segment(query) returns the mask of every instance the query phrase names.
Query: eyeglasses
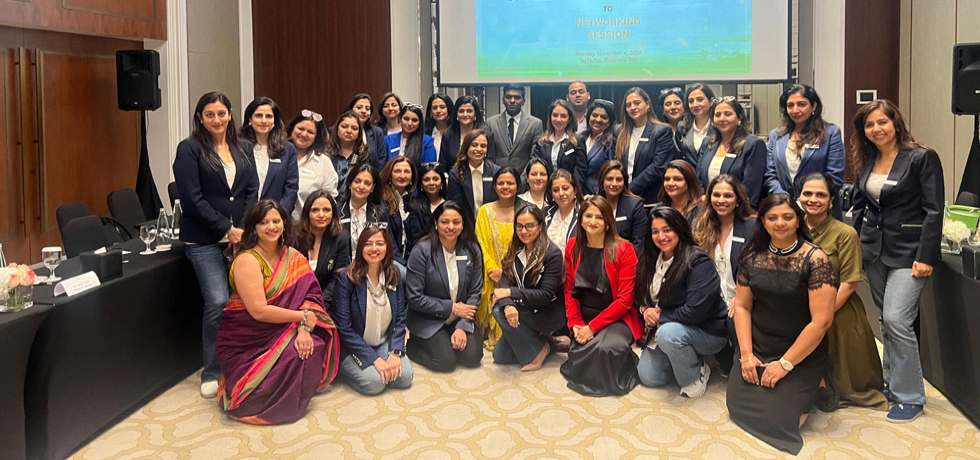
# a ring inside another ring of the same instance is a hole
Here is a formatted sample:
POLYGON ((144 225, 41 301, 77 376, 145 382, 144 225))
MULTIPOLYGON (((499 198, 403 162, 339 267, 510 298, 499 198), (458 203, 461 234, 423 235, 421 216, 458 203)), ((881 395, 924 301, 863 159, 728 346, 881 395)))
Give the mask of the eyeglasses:
POLYGON ((683 93, 683 89, 679 87, 672 87, 674 88, 669 88, 663 89, 660 91, 660 95, 663 96, 667 95, 671 93, 683 93))
POLYGON ((531 223, 525 224, 515 223, 514 226, 515 230, 518 231, 526 230, 527 231, 532 231, 540 225, 537 223, 531 223))
POLYGON ((604 99, 598 98, 597 99, 593 99, 593 105, 601 104, 611 106, 615 105, 612 102, 604 99))
POLYGON ((323 117, 319 114, 310 110, 304 108, 301 112, 301 116, 305 118, 310 118, 312 117, 315 122, 322 122, 323 117))
POLYGON ((728 102, 729 103, 733 102, 737 99, 733 96, 724 96, 722 97, 716 97, 712 98, 712 102, 716 104, 724 102, 728 102))

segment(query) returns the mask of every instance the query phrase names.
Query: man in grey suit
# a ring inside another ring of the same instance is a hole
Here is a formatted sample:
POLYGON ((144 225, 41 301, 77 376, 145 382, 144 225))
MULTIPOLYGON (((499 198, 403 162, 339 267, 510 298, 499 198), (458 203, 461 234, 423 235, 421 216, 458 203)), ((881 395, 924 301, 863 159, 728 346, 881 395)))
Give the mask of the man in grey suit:
POLYGON ((503 87, 503 102, 506 112, 490 117, 487 122, 495 138, 494 149, 488 157, 498 166, 515 168, 519 171, 523 171, 530 159, 533 145, 543 133, 543 126, 541 120, 529 114, 522 113, 522 108, 525 102, 525 91, 523 86, 509 84, 503 87))

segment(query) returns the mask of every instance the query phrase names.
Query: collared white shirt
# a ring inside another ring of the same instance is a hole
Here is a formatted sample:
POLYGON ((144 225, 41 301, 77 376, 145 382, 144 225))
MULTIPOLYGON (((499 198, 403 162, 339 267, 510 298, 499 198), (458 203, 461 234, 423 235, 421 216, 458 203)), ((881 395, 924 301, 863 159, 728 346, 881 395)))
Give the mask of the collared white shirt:
POLYGON ((714 254, 714 261, 716 265, 716 269, 720 278, 721 294, 727 306, 735 296, 736 287, 731 262, 732 246, 732 242, 734 234, 734 225, 727 235, 724 247, 721 247, 720 243, 716 243, 714 254))
POLYGON ((399 147, 398 156, 404 156, 405 154, 405 149, 407 138, 407 136, 401 134, 400 139, 400 143, 399 147))
POLYGON ((441 148, 441 144, 443 136, 442 132, 438 128, 434 128, 431 137, 433 141, 434 147, 436 151, 437 157, 438 158, 441 148))
POLYGON ((267 176, 270 162, 270 158, 268 155, 268 147, 257 143, 253 146, 253 151, 256 167, 259 184, 259 187, 257 196, 261 198, 265 180, 267 176))
POLYGON ((515 142, 516 138, 522 117, 522 113, 519 113, 515 116, 506 115, 506 111, 505 113, 506 118, 505 123, 505 129, 507 129, 511 119, 514 119, 513 136, 510 141, 515 142))
POLYGON ((552 243, 553 243, 560 249, 563 256, 564 256, 567 240, 568 230, 575 212, 574 210, 570 211, 566 217, 562 218, 560 209, 555 212, 555 213, 547 230, 547 235, 552 243))
POLYGON ((645 125, 633 128, 631 133, 628 154, 628 171, 626 172, 631 183, 633 179, 633 173, 636 153, 642 134, 646 127, 645 125))
POLYGON ((649 288, 650 297, 654 300, 655 304, 654 306, 659 305, 659 294, 666 272, 670 267, 674 259, 672 256, 671 259, 664 261, 662 251, 658 258, 656 264, 656 272, 649 288))
POLYGON ((233 189, 234 182, 237 171, 237 167, 235 162, 231 161, 230 163, 226 163, 222 162, 223 168, 225 175, 226 181, 228 185, 229 189, 233 189))
POLYGON ((479 209, 484 203, 483 184, 483 171, 486 163, 485 162, 481 162, 480 166, 475 168, 470 164, 469 165, 471 176, 471 185, 473 193, 475 211, 479 209))
POLYGON ((518 194, 518 198, 522 199, 537 206, 540 209, 544 210, 546 203, 545 198, 540 201, 536 201, 532 198, 531 191, 529 190, 519 195, 518 194))
POLYGON ((590 152, 595 142, 595 138, 590 135, 586 137, 586 153, 590 152))
POLYGON ((432 204, 431 201, 429 205, 430 209, 430 213, 435 211, 436 208, 441 204, 447 200, 440 198, 438 202, 434 204, 432 204))
POLYGON ((696 121, 692 123, 693 140, 695 151, 699 151, 705 138, 712 125, 710 119, 705 125, 703 129, 698 129, 696 125, 696 121))
MULTIPOLYGON (((446 251, 445 247, 440 244, 447 268, 447 278, 449 285, 450 295, 452 304, 455 304, 457 300, 458 290, 458 280, 459 278, 456 260, 455 247, 453 252, 446 251)), ((450 324, 458 318, 456 315, 451 314, 445 323, 450 324)))
POLYGON ((292 216, 295 220, 299 220, 306 198, 316 190, 325 189, 331 196, 336 197, 338 188, 338 176, 329 155, 310 152, 303 159, 298 161, 298 176, 299 182, 296 205, 292 212, 292 216))
POLYGON ((359 236, 366 226, 367 222, 366 213, 367 202, 359 208, 354 208, 353 203, 350 203, 350 210, 351 214, 350 221, 351 244, 352 260, 353 260, 356 250, 357 243, 359 236))
POLYGON ((709 182, 719 175, 720 175, 722 166, 726 156, 714 156, 710 162, 707 174, 709 182))
POLYGON ((553 143, 551 151, 551 162, 553 169, 557 169, 558 161, 559 156, 561 155, 561 151, 563 147, 562 141, 567 140, 567 134, 563 132, 560 138, 556 139, 553 135, 552 139, 553 143))
MULTIPOLYGON (((371 294, 372 287, 370 277, 365 276, 365 280, 367 284, 367 293, 365 319, 365 327, 363 337, 366 343, 373 347, 379 346, 387 340, 387 330, 392 320, 392 310, 388 300, 387 292, 387 288, 385 287, 385 296, 380 301, 371 294)), ((384 275, 382 272, 379 276, 379 286, 385 286, 385 279, 384 275)))

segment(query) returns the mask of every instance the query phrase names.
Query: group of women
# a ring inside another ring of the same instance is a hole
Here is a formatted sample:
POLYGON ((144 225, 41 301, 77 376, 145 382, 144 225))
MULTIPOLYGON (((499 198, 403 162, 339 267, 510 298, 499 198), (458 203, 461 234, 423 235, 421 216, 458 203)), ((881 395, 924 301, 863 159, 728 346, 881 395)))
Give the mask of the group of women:
POLYGON ((888 410, 889 421, 910 421, 920 414, 925 400, 912 324, 922 286, 938 256, 943 184, 938 155, 914 141, 893 103, 878 100, 858 110, 852 147, 859 180, 853 185, 855 228, 839 221, 845 150, 837 127, 823 120, 817 92, 805 85, 790 85, 779 100, 784 124, 770 132, 768 145, 749 132, 742 106, 731 97, 715 98, 707 85, 662 90, 658 106, 666 122, 661 122, 645 90, 629 89, 618 117, 611 101, 595 100, 588 109, 588 133, 576 138, 567 102, 553 102, 542 138, 524 170, 496 166, 488 156, 494 141, 475 98, 432 95, 425 110, 386 93, 376 111, 369 95, 358 94, 329 130, 319 114, 305 109, 286 127, 273 100, 261 97, 248 106, 240 134, 234 125, 230 101, 218 92, 203 95, 195 110, 193 135, 179 145, 173 171, 186 208, 181 234, 204 297, 204 365, 201 393, 214 397, 231 416, 250 423, 279 423, 301 417, 313 395, 338 375, 360 393, 370 394, 411 385, 414 363, 440 373, 479 365, 487 349, 496 363, 537 371, 554 352, 568 353, 560 371, 572 389, 586 395, 622 395, 640 384, 655 387, 676 383, 684 397, 704 395, 714 360, 728 380, 728 404, 733 422, 777 448, 795 453, 803 446, 799 431, 813 405, 827 412, 848 404, 888 410), (884 368, 856 289, 863 267, 883 319, 884 368))

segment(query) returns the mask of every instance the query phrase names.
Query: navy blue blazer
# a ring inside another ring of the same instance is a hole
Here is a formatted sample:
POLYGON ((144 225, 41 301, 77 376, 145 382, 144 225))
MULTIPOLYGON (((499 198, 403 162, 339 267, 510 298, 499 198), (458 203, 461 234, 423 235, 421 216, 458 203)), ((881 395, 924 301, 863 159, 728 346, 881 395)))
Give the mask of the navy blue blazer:
MULTIPOLYGON (((657 303, 661 309, 660 324, 677 323, 697 327, 712 335, 719 336, 727 336, 727 307, 721 295, 720 281, 716 266, 710 257, 701 248, 694 248, 687 277, 678 285, 674 287, 674 291, 669 299, 662 299, 657 303)), ((641 291, 650 289, 647 283, 637 282, 635 298, 640 299, 645 298, 647 294, 641 291)))
MULTIPOLYGON (((376 204, 368 201, 366 205, 366 220, 367 224, 378 223, 387 223, 387 229, 395 243, 394 254, 394 260, 404 265, 405 261, 401 248, 401 241, 403 228, 401 217, 399 212, 389 213, 387 207, 384 203, 376 204)), ((350 236, 351 224, 350 198, 346 197, 339 205, 340 209, 338 217, 346 233, 350 236)), ((351 240, 350 245, 352 249, 356 248, 358 242, 351 240)))
POLYGON ((550 243, 544 256, 543 269, 538 280, 532 280, 524 272, 524 267, 519 258, 515 258, 513 267, 505 268, 505 272, 498 284, 498 288, 510 288, 511 293, 510 297, 502 298, 497 301, 496 305, 502 307, 513 305, 519 310, 531 311, 534 322, 534 328, 547 335, 564 327, 567 323, 564 305, 563 276, 564 267, 562 253, 554 243, 550 243), (516 281, 512 282, 506 273, 508 271, 514 276, 516 281))
POLYGON ((289 214, 293 212, 297 198, 299 179, 298 173, 297 152, 293 143, 286 141, 282 155, 276 159, 270 159, 269 168, 262 187, 262 194, 258 199, 271 199, 279 202, 289 214))
POLYGON ((405 253, 409 254, 416 244, 420 240, 431 232, 433 227, 433 219, 428 198, 418 195, 407 201, 406 206, 408 215, 403 224, 407 245, 405 253))
MULTIPOLYGON (((354 284, 347 275, 347 269, 337 273, 334 297, 335 302, 332 314, 339 333, 341 345, 341 361, 351 354, 362 370, 372 365, 381 356, 363 339, 366 320, 367 296, 367 277, 358 284, 354 284)), ((406 307, 404 289, 404 280, 400 280, 396 287, 389 284, 387 293, 391 315, 391 321, 387 330, 388 339, 391 343, 390 350, 405 351, 406 325, 406 307)))
MULTIPOLYGON (((463 217, 469 219, 474 223, 478 210, 475 205, 472 186, 472 175, 468 172, 461 178, 455 168, 449 171, 448 192, 448 199, 460 203, 463 207, 466 213, 463 217)), ((483 192, 484 204, 492 202, 498 199, 493 183, 493 178, 500 167, 487 160, 484 160, 483 177, 483 192)), ((467 164, 467 172, 469 167, 467 164)))
MULTIPOLYGON (((452 308, 456 301, 475 306, 479 306, 483 285, 483 262, 481 253, 474 253, 458 244, 455 250, 458 275, 458 289, 456 299, 451 299, 445 258, 441 247, 432 248, 432 239, 424 239, 417 244, 409 259, 406 278, 406 293, 408 308, 407 323, 411 333, 425 339, 429 339, 445 325, 452 312, 452 308)), ((457 329, 461 329, 468 333, 474 332, 474 321, 459 318, 452 324, 457 329)))
MULTIPOLYGON (((648 122, 641 135, 635 154, 632 176, 629 180, 629 187, 633 194, 643 198, 645 202, 651 205, 658 201, 658 195, 668 163, 679 156, 673 141, 673 131, 669 125, 656 125, 648 122)), ((629 171, 629 158, 628 151, 624 151, 621 156, 624 166, 624 171, 629 171)), ((620 129, 632 129, 625 126, 620 129)))
POLYGON ((646 238, 650 238, 650 224, 648 214, 643 202, 640 198, 634 196, 624 195, 620 195, 615 214, 617 232, 620 237, 631 242, 638 255, 646 238))
MULTIPOLYGON (((460 132, 450 127, 443 135, 439 152, 439 162, 444 171, 451 171, 456 162, 461 145, 461 136, 460 132)), ((485 125, 483 127, 487 137, 488 149, 486 158, 490 158, 494 155, 495 147, 494 135, 489 126, 485 125)))
MULTIPOLYGON (((579 205, 575 205, 572 210, 571 220, 568 227, 565 237, 565 241, 567 244, 568 239, 576 235, 577 227, 578 226, 577 222, 578 216, 577 214, 579 205)), ((545 217, 546 228, 550 228, 553 221, 560 211, 558 204, 552 204, 544 211, 545 217)))
POLYGON ((729 260, 734 280, 736 279, 739 265, 739 260, 742 250, 751 238, 755 230, 757 222, 757 218, 751 217, 745 220, 736 218, 733 225, 733 231, 732 248, 729 260))
POLYGON ((241 226, 245 212, 256 202, 258 187, 258 179, 251 150, 244 152, 237 150, 233 145, 229 145, 236 167, 236 172, 232 187, 228 186, 227 180, 223 169, 214 170, 205 163, 202 146, 196 139, 188 138, 178 144, 173 171, 183 210, 180 226, 180 240, 198 244, 214 244, 223 238, 232 225, 241 226))
MULTIPOLYGON (((317 278, 323 293, 323 301, 328 313, 332 307, 335 282, 340 270, 349 266, 351 262, 351 245, 349 232, 342 231, 335 238, 324 235, 317 256, 317 266, 314 273, 317 278)), ((302 249, 305 256, 310 249, 302 249)))
POLYGON ((699 160, 699 151, 694 144, 694 130, 686 125, 683 119, 678 125, 678 129, 675 135, 675 141, 679 148, 679 157, 684 159, 696 167, 699 160), (682 136, 682 131, 686 131, 682 136))
POLYGON ((366 143, 369 149, 369 158, 373 166, 379 169, 383 168, 388 158, 388 151, 385 140, 386 132, 383 128, 372 125, 366 131, 366 143))
POLYGON ((915 261, 933 265, 939 261, 944 208, 944 180, 941 161, 935 152, 920 147, 909 150, 900 150, 881 191, 880 200, 876 201, 867 194, 866 185, 873 163, 866 164, 854 184, 853 204, 855 229, 860 236, 864 261, 881 260, 884 265, 891 268, 910 268, 915 261))
MULTIPOLYGON (((438 158, 431 135, 423 134, 423 146, 420 159, 416 166, 426 163, 436 162, 438 158)), ((387 154, 386 161, 396 156, 405 155, 400 149, 401 140, 402 136, 402 132, 398 132, 385 136, 385 141, 387 149, 387 154)))
POLYGON ((588 164, 584 150, 585 142, 579 142, 576 138, 576 145, 572 145, 571 140, 567 139, 562 139, 557 158, 557 164, 552 162, 552 149, 554 144, 550 139, 546 141, 539 140, 532 145, 532 158, 540 158, 551 166, 551 171, 556 171, 559 169, 564 169, 572 174, 578 184, 584 183, 588 168, 588 164))
MULTIPOLYGON (((818 145, 808 144, 803 146, 801 161, 797 174, 797 178, 815 172, 821 172, 829 174, 839 188, 844 182, 845 150, 840 130, 836 125, 825 123, 825 140, 818 145)), ((795 199, 799 197, 799 191, 793 185, 785 156, 791 133, 779 135, 779 127, 770 132, 767 145, 767 158, 765 176, 765 184, 769 194, 787 193, 795 199)))
MULTIPOLYGON (((759 137, 750 134, 746 137, 741 154, 728 153, 724 159, 719 174, 729 174, 738 178, 745 188, 751 205, 756 208, 763 197, 766 156, 765 144, 759 137)), ((699 153, 699 160, 696 170, 698 178, 705 188, 709 182, 708 177, 708 171, 711 162, 721 143, 717 142, 710 146, 710 140, 706 138, 699 153)))
MULTIPOLYGON (((583 182, 578 183, 584 194, 595 194, 598 190, 598 180, 599 172, 603 163, 608 160, 615 158, 615 145, 616 139, 614 136, 609 144, 604 146, 597 142, 593 144, 592 148, 587 151, 586 156, 587 167, 583 182)), ((586 145, 587 135, 579 135, 579 144, 584 148, 586 145)))

